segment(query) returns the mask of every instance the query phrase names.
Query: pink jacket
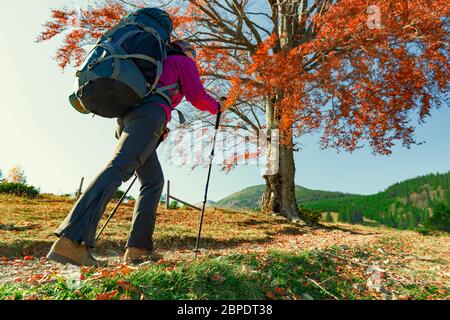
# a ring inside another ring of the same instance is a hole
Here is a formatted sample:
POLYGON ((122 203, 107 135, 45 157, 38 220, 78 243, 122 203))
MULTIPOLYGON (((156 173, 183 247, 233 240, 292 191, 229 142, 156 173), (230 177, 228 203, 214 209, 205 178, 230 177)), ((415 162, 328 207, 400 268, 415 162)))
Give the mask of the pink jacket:
MULTIPOLYGON (((219 107, 218 102, 206 92, 201 81, 198 69, 194 61, 185 56, 177 55, 171 55, 164 62, 164 70, 159 82, 159 87, 167 86, 172 84, 179 83, 180 87, 179 92, 172 96, 172 108, 176 108, 180 104, 184 96, 188 102, 189 102, 198 109, 202 111, 207 111, 213 114, 217 114, 219 107)), ((171 111, 168 105, 160 104, 166 110, 168 122, 171 120, 171 111)))

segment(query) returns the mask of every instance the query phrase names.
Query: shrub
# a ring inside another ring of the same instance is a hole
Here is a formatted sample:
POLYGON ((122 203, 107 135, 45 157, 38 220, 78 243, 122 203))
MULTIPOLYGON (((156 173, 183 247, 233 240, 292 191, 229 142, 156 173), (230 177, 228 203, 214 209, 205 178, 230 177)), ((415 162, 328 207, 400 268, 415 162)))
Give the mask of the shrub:
POLYGON ((364 218, 362 213, 360 212, 355 212, 351 214, 350 215, 350 221, 348 221, 352 224, 362 224, 364 222, 364 218))
POLYGON ((119 190, 116 191, 113 197, 113 200, 119 201, 123 196, 125 193, 125 192, 119 189, 119 190))
POLYGON ((18 196, 24 196, 28 197, 33 198, 39 195, 40 191, 33 186, 27 185, 23 183, 4 182, 0 182, 0 193, 3 194, 12 194, 18 196))
POLYGON ((426 220, 424 224, 425 228, 433 230, 439 230, 443 231, 450 232, 450 207, 448 204, 444 203, 439 203, 433 208, 433 212, 431 216, 426 220))
POLYGON ((417 228, 416 231, 421 234, 426 236, 430 234, 432 232, 429 229, 421 227, 422 228, 417 228))
POLYGON ((322 213, 317 211, 312 210, 302 207, 300 207, 300 217, 304 222, 312 224, 317 224, 319 221, 322 215, 322 213))
POLYGON ((169 208, 172 210, 175 210, 179 208, 179 203, 176 201, 172 201, 170 204, 169 208))
MULTIPOLYGON (((125 192, 119 189, 114 193, 113 200, 118 201, 120 201, 124 195, 125 193, 125 192)), ((132 196, 129 196, 125 197, 125 200, 133 201, 137 200, 132 196)))
POLYGON ((325 221, 329 223, 333 223, 334 221, 334 220, 330 212, 327 212, 325 217, 325 221))

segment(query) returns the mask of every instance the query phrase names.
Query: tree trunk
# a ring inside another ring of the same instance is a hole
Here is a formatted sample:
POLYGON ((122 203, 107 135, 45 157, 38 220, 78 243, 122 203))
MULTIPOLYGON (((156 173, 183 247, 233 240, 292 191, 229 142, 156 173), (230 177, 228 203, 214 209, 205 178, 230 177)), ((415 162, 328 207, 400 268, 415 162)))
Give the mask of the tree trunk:
POLYGON ((265 175, 264 178, 266 181, 266 188, 264 193, 262 197, 262 213, 281 213, 281 188, 282 182, 280 173, 276 175, 265 175))
POLYGON ((294 157, 292 139, 288 145, 280 144, 280 172, 282 184, 281 185, 281 209, 280 213, 284 216, 291 218, 299 218, 299 211, 296 196, 295 172, 296 172, 294 157))
POLYGON ((295 191, 296 186, 295 183, 295 166, 292 145, 284 145, 280 145, 279 162, 279 173, 274 175, 265 175, 264 178, 266 181, 266 189, 263 195, 262 202, 262 211, 265 213, 275 213, 290 219, 298 219, 299 215, 299 211, 295 191))
MULTIPOLYGON (((265 175, 266 185, 266 189, 262 199, 262 212, 272 212, 291 219, 299 219, 299 211, 295 191, 296 187, 295 182, 295 169, 292 129, 280 130, 279 161, 279 170, 277 174, 273 175, 265 175)), ((299 1, 273 1, 271 4, 273 15, 277 18, 275 28, 279 37, 278 45, 274 49, 275 52, 280 52, 285 49, 291 49, 298 45, 294 40, 296 35, 298 35, 298 18, 297 14, 299 6, 299 1)), ((270 97, 266 97, 265 105, 267 126, 271 129, 279 129, 281 116, 276 108, 277 102, 282 101, 282 96, 277 94, 270 97)))
MULTIPOLYGON (((263 195, 261 204, 263 213, 275 213, 290 219, 298 219, 299 215, 299 211, 296 198, 295 189, 295 171, 296 171, 294 159, 292 133, 287 130, 280 133, 280 141, 286 140, 285 135, 289 137, 288 144, 284 143, 280 143, 278 147, 278 159, 279 163, 277 172, 269 175, 263 175, 266 182, 266 189, 263 195)), ((267 96, 266 101, 266 120, 271 130, 279 128, 279 123, 276 111, 273 107, 275 102, 267 96)), ((273 148, 268 147, 268 160, 272 157, 273 148)))

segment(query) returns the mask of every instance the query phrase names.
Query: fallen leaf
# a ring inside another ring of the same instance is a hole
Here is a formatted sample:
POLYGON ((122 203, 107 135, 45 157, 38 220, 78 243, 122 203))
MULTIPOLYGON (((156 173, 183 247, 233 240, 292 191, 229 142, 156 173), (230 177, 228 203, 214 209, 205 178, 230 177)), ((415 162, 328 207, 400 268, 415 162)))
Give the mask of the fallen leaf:
POLYGON ((166 268, 165 271, 168 272, 172 272, 175 268, 175 266, 170 266, 166 268))
POLYGON ((220 283, 223 283, 225 280, 225 278, 221 275, 219 273, 215 274, 212 278, 212 281, 220 283))
POLYGON ((136 292, 138 291, 136 287, 135 287, 131 284, 128 282, 124 280, 120 280, 122 281, 118 281, 115 283, 119 286, 118 287, 126 291, 136 292))
POLYGON ((276 299, 275 295, 273 291, 268 291, 268 293, 267 291, 265 295, 268 299, 272 300, 276 300, 276 299))
POLYGON ((95 299, 93 300, 110 300, 118 296, 118 292, 119 291, 115 290, 114 291, 103 293, 96 295, 95 299))
POLYGON ((280 287, 276 287, 274 291, 276 291, 274 292, 282 296, 286 296, 287 294, 286 290, 285 289, 280 287))

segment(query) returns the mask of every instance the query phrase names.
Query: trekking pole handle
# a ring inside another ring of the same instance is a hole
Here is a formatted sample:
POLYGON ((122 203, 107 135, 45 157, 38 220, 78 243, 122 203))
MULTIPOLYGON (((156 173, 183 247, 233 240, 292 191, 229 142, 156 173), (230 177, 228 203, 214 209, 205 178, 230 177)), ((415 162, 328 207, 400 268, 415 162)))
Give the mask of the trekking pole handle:
MULTIPOLYGON (((219 110, 217 114, 215 129, 216 130, 218 130, 220 125, 220 121, 222 113, 221 109, 221 105, 219 105, 219 110)), ((222 101, 226 101, 227 99, 226 97, 222 97, 218 100, 222 101)))
POLYGON ((218 130, 220 125, 221 114, 222 114, 220 110, 219 110, 217 114, 215 129, 216 130, 218 130))

